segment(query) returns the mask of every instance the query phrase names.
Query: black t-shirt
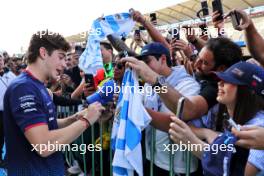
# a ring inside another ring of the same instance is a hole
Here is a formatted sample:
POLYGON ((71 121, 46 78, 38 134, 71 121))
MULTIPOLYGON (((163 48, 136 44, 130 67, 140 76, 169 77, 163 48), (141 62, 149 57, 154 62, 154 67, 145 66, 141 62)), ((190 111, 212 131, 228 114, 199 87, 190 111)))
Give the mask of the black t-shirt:
POLYGON ((208 105, 208 109, 212 108, 217 103, 216 99, 218 90, 217 83, 217 79, 216 79, 212 76, 203 76, 203 77, 195 75, 196 81, 198 81, 201 86, 201 89, 199 95, 203 97, 207 102, 208 105))
POLYGON ((71 70, 65 70, 64 73, 70 76, 75 85, 75 88, 78 87, 78 86, 81 82, 82 79, 80 75, 80 70, 78 66, 73 67, 71 70))

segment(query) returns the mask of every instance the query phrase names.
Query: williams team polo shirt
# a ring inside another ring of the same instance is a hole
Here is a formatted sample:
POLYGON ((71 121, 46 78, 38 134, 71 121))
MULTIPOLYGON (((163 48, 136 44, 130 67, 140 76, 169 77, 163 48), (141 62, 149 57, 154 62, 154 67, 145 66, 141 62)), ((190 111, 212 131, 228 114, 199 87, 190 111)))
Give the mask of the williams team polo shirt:
POLYGON ((47 157, 41 157, 36 151, 32 151, 33 147, 24 135, 25 131, 35 126, 47 124, 50 131, 58 128, 56 117, 55 107, 50 96, 49 95, 44 84, 35 78, 28 72, 23 72, 9 85, 4 98, 4 129, 6 140, 7 159, 8 165, 7 170, 9 176, 60 176, 64 175, 64 162, 62 152, 57 152, 47 157))

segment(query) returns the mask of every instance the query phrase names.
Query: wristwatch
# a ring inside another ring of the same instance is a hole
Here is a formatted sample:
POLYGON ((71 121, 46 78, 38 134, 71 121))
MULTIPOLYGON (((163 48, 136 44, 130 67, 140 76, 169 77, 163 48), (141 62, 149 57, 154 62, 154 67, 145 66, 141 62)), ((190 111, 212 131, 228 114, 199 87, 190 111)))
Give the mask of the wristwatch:
POLYGON ((152 88, 154 89, 156 87, 161 87, 165 85, 166 83, 166 78, 163 76, 158 76, 154 84, 152 84, 152 88))

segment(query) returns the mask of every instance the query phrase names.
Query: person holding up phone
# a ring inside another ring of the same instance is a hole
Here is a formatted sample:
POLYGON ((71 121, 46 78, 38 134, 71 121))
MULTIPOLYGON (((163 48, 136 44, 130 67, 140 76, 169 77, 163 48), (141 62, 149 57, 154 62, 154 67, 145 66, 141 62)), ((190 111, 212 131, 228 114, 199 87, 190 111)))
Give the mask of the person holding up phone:
POLYGON ((95 77, 91 74, 86 74, 84 75, 86 86, 87 87, 89 87, 91 91, 95 91, 96 89, 94 78, 95 77))
POLYGON ((96 91, 98 83, 103 80, 105 79, 105 75, 104 69, 99 69, 98 71, 97 69, 97 73, 94 77, 92 74, 85 74, 82 70, 80 73, 82 80, 78 87, 75 89, 71 95, 71 98, 74 99, 80 99, 83 94, 86 97, 90 95, 96 91))
POLYGON ((157 20, 156 13, 150 13, 149 18, 150 16, 150 20, 153 25, 157 25, 157 20))
POLYGON ((169 48, 170 46, 169 44, 166 40, 150 21, 147 20, 139 11, 133 10, 132 14, 133 20, 139 23, 145 28, 152 39, 154 41, 162 43, 165 47, 169 48))
POLYGON ((138 29, 137 28, 134 32, 133 40, 132 41, 130 45, 130 49, 133 49, 131 50, 136 51, 138 47, 139 48, 142 48, 144 45, 145 40, 143 38, 141 34, 141 31, 138 29))
POLYGON ((218 34, 218 36, 223 36, 225 35, 224 26, 223 9, 222 5, 221 0, 213 0, 212 3, 213 10, 212 17, 212 21, 214 26, 217 30, 218 34))
POLYGON ((218 12, 219 14, 217 18, 216 17, 216 21, 224 20, 223 19, 223 8, 221 0, 213 0, 212 2, 213 12, 218 12))
POLYGON ((246 42, 249 50, 251 54, 256 60, 260 62, 263 67, 264 67, 264 39, 260 34, 256 28, 253 22, 250 17, 245 11, 236 9, 231 11, 224 17, 226 18, 230 16, 231 16, 232 13, 236 13, 238 17, 239 19, 240 17, 239 24, 234 28, 239 31, 244 31, 245 33, 246 42))
MULTIPOLYGON (((264 69, 256 65, 246 62, 240 62, 230 67, 229 69, 224 72, 214 72, 220 80, 218 83, 218 92, 217 101, 222 104, 217 105, 209 110, 208 114, 195 122, 191 122, 194 124, 201 127, 197 122, 199 121, 204 127, 225 133, 226 131, 230 131, 232 126, 238 128, 238 124, 243 125, 254 125, 264 127, 264 120, 263 122, 264 114, 264 86, 262 82, 264 79, 264 69), (230 118, 234 119, 232 123, 226 123, 230 118)), ((264 170, 264 150, 258 150, 250 149, 249 154, 246 149, 236 147, 236 152, 232 157, 230 171, 230 175, 256 175, 259 171, 264 170)), ((199 139, 192 131, 188 125, 175 117, 172 117, 173 123, 171 123, 169 132, 172 138, 177 144, 181 141, 185 143, 189 141, 193 144, 199 144, 204 145, 205 143, 199 139)), ((217 137, 217 133, 213 131, 208 131, 200 138, 205 139, 210 138, 207 136, 216 136, 212 143, 216 142, 217 137)), ((207 160, 204 157, 203 150, 192 152, 198 157, 207 160)), ((223 165, 217 166, 223 174, 223 165)), ((240 132, 235 132, 239 138, 240 132)), ((213 165, 218 163, 209 163, 213 165)), ((241 140, 237 142, 241 144, 241 140)))
POLYGON ((191 44, 199 51, 205 46, 206 42, 206 41, 196 35, 194 27, 189 25, 185 25, 181 27, 185 29, 185 36, 189 43, 191 44))
POLYGON ((181 50, 183 51, 186 57, 191 58, 193 52, 192 51, 192 50, 188 44, 188 43, 181 39, 172 39, 171 44, 171 49, 174 50, 176 49, 181 50))

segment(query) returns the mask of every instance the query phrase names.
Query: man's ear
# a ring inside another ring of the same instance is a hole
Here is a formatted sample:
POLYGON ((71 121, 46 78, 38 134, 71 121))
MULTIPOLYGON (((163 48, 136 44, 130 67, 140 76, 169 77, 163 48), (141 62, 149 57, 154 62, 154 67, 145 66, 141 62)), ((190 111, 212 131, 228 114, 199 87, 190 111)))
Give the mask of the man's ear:
POLYGON ((41 59, 45 59, 47 55, 47 51, 44 47, 40 47, 39 50, 39 55, 41 59))
POLYGON ((160 59, 162 60, 162 64, 165 63, 167 63, 166 56, 163 54, 162 54, 160 59))
POLYGON ((217 67, 216 71, 218 72, 222 72, 226 70, 228 68, 224 65, 221 65, 217 67))

